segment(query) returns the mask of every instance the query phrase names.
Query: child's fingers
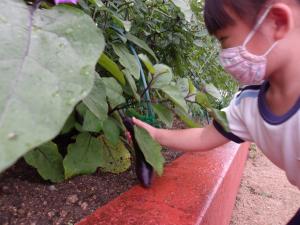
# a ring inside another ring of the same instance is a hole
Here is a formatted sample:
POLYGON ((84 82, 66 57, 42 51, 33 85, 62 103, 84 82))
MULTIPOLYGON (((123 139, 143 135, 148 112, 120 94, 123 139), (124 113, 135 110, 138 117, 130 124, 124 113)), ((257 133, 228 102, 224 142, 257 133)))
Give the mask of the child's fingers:
POLYGON ((134 116, 132 119, 133 123, 139 127, 140 127, 148 131, 148 132, 154 139, 156 128, 140 120, 135 118, 134 116))
POLYGON ((146 128, 150 126, 150 125, 140 120, 135 118, 134 116, 132 119, 132 120, 134 124, 138 126, 146 129, 146 128))

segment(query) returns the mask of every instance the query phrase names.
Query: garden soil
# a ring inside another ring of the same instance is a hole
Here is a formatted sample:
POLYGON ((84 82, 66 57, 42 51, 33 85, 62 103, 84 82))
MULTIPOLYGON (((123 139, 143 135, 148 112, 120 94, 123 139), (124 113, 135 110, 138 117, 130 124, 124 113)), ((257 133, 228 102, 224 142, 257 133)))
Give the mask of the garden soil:
POLYGON ((248 158, 244 172, 240 189, 237 198, 232 218, 231 225, 285 225, 300 207, 300 191, 289 183, 284 172, 278 168, 263 155, 253 144, 249 152, 248 158))
MULTIPOLYGON (((35 170, 26 164, 24 160, 22 159, 9 169, 0 175, 0 225, 70 225, 75 223, 86 216, 90 214, 99 207, 108 202, 127 190, 134 185, 138 184, 135 173, 134 168, 131 168, 126 172, 119 174, 104 173, 99 170, 95 173, 91 175, 78 176, 72 179, 55 185, 42 180, 35 170)), ((164 151, 163 154, 168 163, 180 155, 180 153, 171 151, 164 151)))

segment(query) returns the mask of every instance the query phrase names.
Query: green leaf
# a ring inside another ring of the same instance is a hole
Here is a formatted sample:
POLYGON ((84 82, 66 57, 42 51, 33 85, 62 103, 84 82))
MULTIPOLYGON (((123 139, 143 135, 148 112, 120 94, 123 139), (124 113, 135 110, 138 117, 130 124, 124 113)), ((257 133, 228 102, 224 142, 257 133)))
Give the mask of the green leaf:
POLYGON ((89 2, 95 5, 99 8, 105 7, 105 6, 102 2, 101 0, 88 0, 89 2))
POLYGON ((186 112, 188 111, 188 108, 185 100, 181 92, 177 86, 173 86, 169 85, 162 88, 161 91, 165 93, 170 100, 180 107, 186 112))
POLYGON ((139 56, 139 57, 142 61, 148 70, 151 74, 155 74, 155 69, 152 64, 148 57, 146 56, 148 55, 142 54, 137 55, 139 56))
POLYGON ((124 75, 120 69, 119 68, 117 64, 113 61, 104 53, 103 52, 98 62, 101 66, 113 75, 120 83, 120 84, 125 85, 125 80, 124 75))
POLYGON ((147 43, 133 35, 129 33, 127 33, 126 36, 127 39, 138 46, 139 47, 143 49, 149 53, 156 61, 157 63, 158 61, 158 60, 155 54, 151 48, 147 45, 147 43))
POLYGON ((208 108, 212 108, 212 107, 206 94, 202 92, 199 92, 196 96, 196 102, 202 106, 203 107, 207 109, 208 108))
POLYGON ((108 8, 104 7, 106 8, 103 7, 105 11, 111 14, 114 20, 113 21, 118 25, 124 27, 125 31, 128 32, 130 31, 132 25, 130 21, 126 20, 124 20, 120 18, 118 13, 113 11, 108 8))
POLYGON ((137 89, 135 81, 130 73, 127 69, 124 69, 123 72, 125 75, 127 81, 127 85, 128 84, 133 95, 138 102, 140 102, 140 96, 137 92, 137 89))
POLYGON ((171 82, 173 78, 173 73, 171 68, 163 64, 157 64, 155 65, 154 66, 155 71, 154 78, 154 82, 153 80, 152 88, 164 88, 164 86, 169 85, 171 82))
POLYGON ((182 94, 184 97, 188 96, 189 92, 189 82, 187 78, 179 78, 176 83, 176 86, 181 90, 182 94))
POLYGON ((186 99, 193 102, 195 102, 196 94, 197 90, 193 83, 190 79, 188 79, 189 89, 188 94, 190 96, 186 99))
POLYGON ((172 1, 176 6, 180 8, 181 12, 184 14, 186 21, 191 22, 193 15, 193 11, 192 11, 190 6, 188 2, 189 1, 183 0, 172 0, 172 1))
POLYGON ((102 78, 103 81, 105 85, 106 89, 106 94, 109 101, 111 107, 113 108, 120 104, 125 102, 125 99, 122 94, 123 94, 123 92, 122 88, 114 78, 102 78))
POLYGON ((192 80, 189 79, 188 81, 189 83, 189 94, 195 94, 197 90, 192 81, 192 80))
POLYGON ((97 75, 95 79, 95 83, 94 86, 92 90, 87 97, 83 99, 83 102, 88 108, 98 119, 102 121, 106 120, 108 111, 108 107, 106 99, 106 90, 105 85, 102 79, 97 75))
POLYGON ((192 42, 198 47, 203 47, 204 44, 202 40, 201 39, 197 39, 192 42))
POLYGON ((131 28, 132 24, 130 21, 126 20, 124 20, 126 21, 122 20, 123 26, 126 32, 129 32, 131 28))
POLYGON ((37 169, 38 172, 44 180, 49 180, 53 182, 60 182, 64 180, 64 176, 63 159, 59 152, 56 144, 52 142, 48 142, 28 152, 24 157, 25 160, 28 164, 37 169))
POLYGON ((199 124, 192 119, 190 117, 187 113, 180 108, 179 107, 175 107, 175 111, 176 115, 180 118, 180 120, 186 124, 189 128, 196 128, 201 127, 200 124, 199 124))
POLYGON ((0 0, 0 7, 1 22, 0 31, 0 86, 0 172, 8 167, 28 151, 52 139, 59 133, 68 117, 77 103, 88 95, 93 86, 95 65, 104 48, 105 42, 103 36, 91 18, 80 10, 69 6, 57 6, 47 10, 33 10, 22 0, 0 0))
POLYGON ((75 114, 73 111, 69 116, 62 129, 60 133, 61 134, 65 134, 69 132, 74 128, 76 120, 75 115, 75 114))
POLYGON ((83 0, 78 0, 78 5, 80 5, 80 6, 83 10, 83 11, 89 15, 93 14, 92 13, 92 12, 87 3, 83 0))
POLYGON ((99 120, 91 111, 87 109, 85 112, 84 119, 82 126, 80 130, 81 131, 98 132, 100 132, 102 130, 103 124, 103 120, 99 120))
POLYGON ((213 84, 209 83, 210 84, 205 84, 205 91, 210 95, 219 100, 222 100, 222 97, 219 91, 213 84))
POLYGON ((102 146, 101 151, 101 160, 102 158, 100 165, 102 171, 116 173, 120 173, 126 171, 130 166, 131 165, 130 154, 128 150, 120 140, 119 141, 117 145, 114 145, 109 142, 104 136, 99 136, 98 139, 102 146))
POLYGON ((154 112, 155 112, 160 120, 168 126, 166 127, 172 127, 173 121, 174 119, 172 111, 170 110, 165 106, 161 104, 152 104, 154 112))
POLYGON ((77 175, 87 174, 94 173, 101 163, 102 162, 101 153, 102 145, 98 140, 87 133, 83 133, 78 135, 76 139, 76 143, 68 145, 68 153, 63 161, 63 165, 65 170, 65 178, 67 179, 77 175))
POLYGON ((119 140, 120 130, 116 122, 113 118, 108 118, 108 119, 104 121, 103 126, 103 131, 105 136, 111 144, 112 143, 115 147, 118 144, 119 140))
POLYGON ((134 128, 135 137, 140 148, 144 155, 146 160, 154 169, 160 176, 163 174, 163 167, 165 160, 161 153, 161 146, 155 141, 152 138, 147 131, 143 129, 136 126, 134 128))
POLYGON ((135 57, 129 51, 124 44, 113 44, 113 48, 115 52, 119 57, 119 61, 121 65, 123 65, 126 69, 130 71, 130 72, 134 77, 137 81, 140 77, 140 68, 138 63, 135 57))
POLYGON ((223 127, 226 132, 231 132, 229 126, 228 121, 226 115, 226 113, 222 111, 212 108, 210 112, 209 112, 212 117, 223 127))

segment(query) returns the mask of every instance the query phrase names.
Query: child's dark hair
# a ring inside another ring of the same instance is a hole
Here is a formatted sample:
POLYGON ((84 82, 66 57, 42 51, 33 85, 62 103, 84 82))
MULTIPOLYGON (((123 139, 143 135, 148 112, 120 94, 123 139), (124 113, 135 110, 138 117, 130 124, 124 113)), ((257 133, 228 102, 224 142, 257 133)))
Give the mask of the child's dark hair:
POLYGON ((207 29, 210 34, 214 34, 220 29, 224 28, 229 25, 233 25, 234 21, 226 11, 225 9, 226 7, 232 9, 234 13, 235 13, 243 20, 248 23, 252 25, 254 23, 258 13, 264 6, 268 0, 205 0, 204 14, 204 18, 207 29))

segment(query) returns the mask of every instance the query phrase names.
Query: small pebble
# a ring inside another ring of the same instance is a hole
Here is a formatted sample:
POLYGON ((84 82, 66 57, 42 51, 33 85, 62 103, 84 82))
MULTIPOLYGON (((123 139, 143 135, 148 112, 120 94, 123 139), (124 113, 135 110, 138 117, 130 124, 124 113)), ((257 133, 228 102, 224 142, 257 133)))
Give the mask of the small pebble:
POLYGON ((83 210, 86 210, 88 206, 88 203, 84 202, 80 205, 83 210))
POLYGON ((69 203, 74 204, 75 203, 79 200, 77 195, 76 194, 68 196, 66 202, 69 203))
POLYGON ((49 219, 53 218, 55 214, 55 212, 51 211, 47 213, 49 219))
POLYGON ((48 185, 48 189, 51 191, 53 191, 57 190, 55 186, 54 185, 50 185, 49 187, 48 185))
POLYGON ((60 212, 60 216, 62 217, 66 217, 67 213, 68 215, 67 211, 63 210, 60 212))
POLYGON ((21 208, 22 209, 18 209, 17 212, 18 214, 23 215, 25 212, 25 210, 21 208))
POLYGON ((5 191, 9 190, 8 186, 4 186, 3 185, 2 190, 5 191))

